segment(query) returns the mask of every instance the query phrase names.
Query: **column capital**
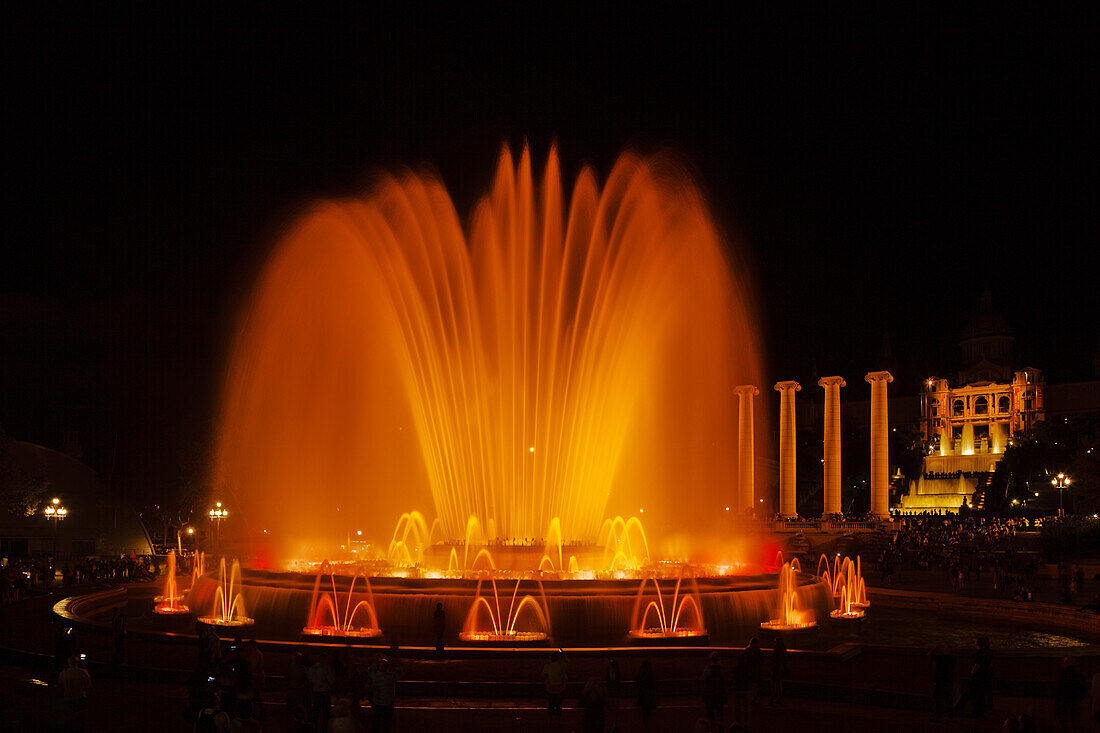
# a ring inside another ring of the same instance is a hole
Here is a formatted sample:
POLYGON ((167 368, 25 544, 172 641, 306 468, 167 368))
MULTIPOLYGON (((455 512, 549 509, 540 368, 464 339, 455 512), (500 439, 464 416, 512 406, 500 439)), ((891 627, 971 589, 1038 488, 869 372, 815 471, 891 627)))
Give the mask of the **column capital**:
POLYGON ((818 381, 818 385, 822 387, 827 387, 835 385, 841 387, 846 387, 846 382, 841 376, 830 376, 828 377, 823 377, 818 381))
POLYGON ((876 371, 867 373, 864 380, 870 383, 880 381, 893 382, 893 375, 888 371, 876 371))
POLYGON ((788 381, 784 381, 778 382, 774 385, 774 389, 781 392, 793 389, 796 392, 801 390, 801 385, 796 381, 790 380, 788 381))
POLYGON ((743 395, 754 396, 759 394, 759 390, 753 385, 739 385, 734 388, 734 394, 741 396, 743 395))

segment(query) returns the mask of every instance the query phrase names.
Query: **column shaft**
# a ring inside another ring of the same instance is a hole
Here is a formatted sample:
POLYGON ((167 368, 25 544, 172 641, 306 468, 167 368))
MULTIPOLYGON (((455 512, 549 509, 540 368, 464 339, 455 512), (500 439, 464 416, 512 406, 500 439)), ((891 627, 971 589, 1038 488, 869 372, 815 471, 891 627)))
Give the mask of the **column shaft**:
POLYGON ((888 371, 870 372, 865 378, 871 385, 871 434, 870 439, 871 511, 876 516, 883 517, 889 515, 889 433, 887 383, 893 379, 888 371))
POLYGON ((841 449, 840 416, 840 387, 845 386, 844 380, 839 377, 828 377, 820 379, 818 384, 824 388, 825 396, 824 419, 823 474, 824 491, 823 514, 828 515, 841 513, 841 449))
POLYGON ((742 385, 734 388, 739 400, 738 440, 738 498, 736 505, 739 512, 751 511, 755 509, 754 477, 754 425, 753 396, 759 393, 753 385, 742 385))
POLYGON ((780 392, 780 500, 779 512, 787 518, 797 516, 796 461, 796 428, 795 393, 800 390, 800 385, 793 381, 776 383, 775 389, 780 392))

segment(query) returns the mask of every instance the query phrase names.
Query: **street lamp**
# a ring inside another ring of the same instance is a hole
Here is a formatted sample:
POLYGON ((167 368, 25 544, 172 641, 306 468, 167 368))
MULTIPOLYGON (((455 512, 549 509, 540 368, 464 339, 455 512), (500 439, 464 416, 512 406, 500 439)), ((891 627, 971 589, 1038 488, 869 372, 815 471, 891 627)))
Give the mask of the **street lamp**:
POLYGON ((55 525, 55 533, 53 554, 55 564, 57 560, 57 549, 59 529, 59 522, 65 518, 68 514, 67 508, 61 505, 60 498, 54 497, 44 510, 44 513, 47 519, 53 521, 55 525))
POLYGON ((222 508, 222 502, 217 501, 215 507, 208 512, 211 520, 215 522, 216 532, 216 545, 220 546, 220 522, 228 517, 228 511, 222 508))
MULTIPOLYGON (((177 532, 178 553, 182 556, 182 547, 181 532, 183 532, 183 528, 179 528, 177 532)), ((189 539, 194 533, 194 528, 190 526, 186 527, 186 532, 189 536, 189 539)))
POLYGON ((1061 471, 1050 483, 1059 490, 1059 517, 1064 517, 1063 500, 1063 493, 1066 487, 1070 485, 1070 478, 1063 473, 1061 471))

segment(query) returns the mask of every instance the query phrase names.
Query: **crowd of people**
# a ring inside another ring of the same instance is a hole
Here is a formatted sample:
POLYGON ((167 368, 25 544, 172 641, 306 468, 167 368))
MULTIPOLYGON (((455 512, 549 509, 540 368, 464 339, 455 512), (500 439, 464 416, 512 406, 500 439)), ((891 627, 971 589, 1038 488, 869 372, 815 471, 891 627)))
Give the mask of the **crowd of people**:
POLYGON ((9 603, 22 598, 51 590, 60 575, 61 587, 68 588, 74 585, 104 581, 117 583, 150 581, 160 573, 160 565, 156 556, 146 555, 127 555, 118 557, 100 558, 90 557, 57 566, 52 557, 32 558, 5 558, 0 564, 0 603, 9 603))
POLYGON ((279 728, 298 733, 351 733, 369 724, 374 732, 387 733, 391 730, 399 680, 403 672, 398 647, 393 647, 388 655, 374 654, 368 657, 366 652, 349 646, 340 648, 331 655, 325 651, 315 653, 293 652, 285 669, 285 705, 274 711, 265 708, 262 695, 268 684, 264 655, 257 641, 221 640, 211 626, 202 625, 198 628, 199 658, 188 685, 188 705, 183 714, 196 732, 259 731, 267 715, 280 715, 279 728))

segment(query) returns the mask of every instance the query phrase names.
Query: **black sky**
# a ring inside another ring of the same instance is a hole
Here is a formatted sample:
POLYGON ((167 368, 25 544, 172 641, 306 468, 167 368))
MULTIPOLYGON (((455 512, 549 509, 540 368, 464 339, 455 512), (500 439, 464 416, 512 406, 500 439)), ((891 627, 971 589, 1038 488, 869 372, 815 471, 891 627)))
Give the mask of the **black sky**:
POLYGON ((209 427, 230 322, 279 224, 309 197, 357 191, 375 169, 426 163, 441 171, 463 213, 488 183, 499 145, 529 140, 537 160, 556 139, 569 177, 588 161, 605 174, 621 148, 673 145, 695 166, 721 223, 755 270, 772 378, 809 380, 812 368, 853 378, 876 366, 885 332, 898 363, 898 388, 914 390, 921 377, 957 370, 957 339, 986 283, 1017 336, 1018 361, 1042 368, 1053 382, 1089 377, 1099 332, 1093 253, 1097 240, 1097 74, 1089 52, 1098 47, 1094 24, 1084 15, 949 18, 891 10, 889 17, 785 17, 778 11, 684 15, 676 4, 620 6, 574 18, 555 13, 487 18, 404 3, 325 17, 211 10, 176 16, 153 8, 110 15, 34 8, 8 20, 3 47, 4 265, 0 269, 0 421, 13 436, 56 446, 63 427, 80 428, 91 464, 134 493, 173 479, 179 448, 201 441, 209 427))

